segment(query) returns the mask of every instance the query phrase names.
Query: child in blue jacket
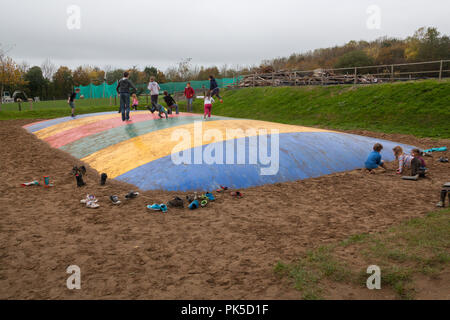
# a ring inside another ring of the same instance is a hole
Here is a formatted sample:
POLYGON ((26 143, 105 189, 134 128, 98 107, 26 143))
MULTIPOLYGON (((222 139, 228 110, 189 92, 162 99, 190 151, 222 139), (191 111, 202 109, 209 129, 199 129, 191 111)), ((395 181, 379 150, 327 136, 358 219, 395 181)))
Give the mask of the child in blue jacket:
POLYGON ((383 147, 380 143, 376 143, 373 147, 373 150, 369 155, 365 163, 365 167, 370 173, 374 173, 374 169, 378 169, 376 168, 381 167, 385 169, 384 161, 382 160, 381 159, 381 155, 380 153, 383 148, 383 147))

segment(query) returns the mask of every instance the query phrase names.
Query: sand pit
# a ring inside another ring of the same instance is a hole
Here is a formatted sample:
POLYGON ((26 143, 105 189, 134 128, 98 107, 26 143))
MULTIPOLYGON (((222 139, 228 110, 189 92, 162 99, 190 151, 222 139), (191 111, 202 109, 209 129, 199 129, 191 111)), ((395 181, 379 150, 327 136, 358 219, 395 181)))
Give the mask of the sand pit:
MULTIPOLYGON (((441 184, 450 178, 449 165, 427 157, 430 173, 427 179, 417 182, 399 180, 391 163, 386 174, 368 175, 358 170, 298 181, 254 187, 244 190, 245 198, 239 200, 220 194, 213 205, 194 212, 180 209, 170 209, 168 214, 148 212, 145 208, 146 204, 165 202, 176 194, 183 196, 183 192, 142 191, 139 198, 114 206, 107 199, 112 193, 122 196, 135 187, 120 181, 109 180, 106 186, 99 186, 99 174, 87 164, 86 187, 77 188, 74 177, 70 173, 72 166, 81 162, 65 152, 51 147, 23 129, 24 121, 2 121, 0 132, 2 147, 0 166, 1 192, 0 299, 83 299, 87 298, 102 299, 300 299, 299 292, 282 284, 272 271, 277 260, 291 261, 308 249, 318 245, 343 239, 355 233, 380 231, 409 218, 421 216, 434 209, 441 184), (73 264, 80 266, 82 275, 82 290, 67 290, 66 285, 66 268, 73 264), (56 187, 50 188, 22 188, 19 183, 41 178, 48 174, 56 187), (101 207, 95 210, 86 209, 79 202, 88 193, 95 194, 99 199, 101 207)), ((419 147, 450 146, 449 140, 416 139, 412 136, 351 132, 381 139, 392 140, 419 147)), ((364 291, 367 296, 351 296, 349 288, 339 288, 339 298, 391 298, 381 293, 364 291)), ((430 281, 428 291, 432 294, 434 289, 430 281)), ((450 152, 435 155, 449 157, 450 152)))

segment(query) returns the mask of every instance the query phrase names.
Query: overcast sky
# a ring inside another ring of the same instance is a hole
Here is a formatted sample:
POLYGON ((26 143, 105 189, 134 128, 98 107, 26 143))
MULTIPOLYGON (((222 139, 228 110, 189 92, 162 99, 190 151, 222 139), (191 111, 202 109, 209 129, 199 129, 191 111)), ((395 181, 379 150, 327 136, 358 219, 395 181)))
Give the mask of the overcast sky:
POLYGON ((142 68, 150 64, 163 70, 185 58, 192 58, 192 63, 198 65, 248 65, 259 64, 262 60, 299 53, 318 48, 344 44, 350 40, 372 40, 385 35, 404 38, 410 35, 421 26, 436 26, 441 33, 450 34, 450 0, 243 0, 43 0, 0 0, 0 43, 4 46, 13 47, 9 53, 18 63, 25 61, 32 65, 40 65, 47 57, 58 65, 66 65, 72 68, 81 65, 113 66, 125 68, 135 65, 142 68), (80 29, 67 28, 67 21, 74 23, 74 15, 68 14, 67 9, 71 4, 80 7, 80 29), (366 12, 374 4, 380 9, 379 29, 375 28, 377 11, 366 12), (369 18, 372 28, 366 26, 369 18))

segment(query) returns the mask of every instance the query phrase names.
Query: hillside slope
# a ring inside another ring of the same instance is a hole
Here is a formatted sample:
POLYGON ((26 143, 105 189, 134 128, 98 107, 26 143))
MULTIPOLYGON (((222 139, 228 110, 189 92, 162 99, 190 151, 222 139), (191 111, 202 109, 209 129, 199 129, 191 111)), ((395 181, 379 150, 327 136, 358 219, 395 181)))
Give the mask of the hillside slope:
MULTIPOLYGON (((223 91, 224 104, 215 103, 213 107, 213 115, 217 115, 255 119, 291 124, 326 127, 336 129, 363 129, 391 133, 400 133, 411 134, 422 137, 450 138, 450 81, 427 81, 372 85, 355 87, 351 86, 305 87, 265 87, 234 89, 223 91)), ((194 104, 194 111, 203 113, 202 100, 198 99, 194 104)))

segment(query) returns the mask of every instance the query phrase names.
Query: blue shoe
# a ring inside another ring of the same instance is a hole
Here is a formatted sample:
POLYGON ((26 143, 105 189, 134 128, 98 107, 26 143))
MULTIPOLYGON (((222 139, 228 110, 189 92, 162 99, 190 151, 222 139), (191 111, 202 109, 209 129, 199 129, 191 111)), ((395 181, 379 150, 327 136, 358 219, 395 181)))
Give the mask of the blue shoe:
POLYGON ((153 210, 156 211, 161 211, 161 206, 157 204, 152 204, 154 205, 147 205, 147 209, 153 210))
POLYGON ((164 204, 160 204, 160 210, 164 213, 168 212, 167 211, 167 206, 164 204))
POLYGON ((189 209, 192 210, 197 209, 199 207, 199 203, 198 200, 196 200, 192 201, 189 205, 189 209))
POLYGON ((214 195, 212 193, 208 192, 204 195, 210 200, 208 201, 214 201, 215 199, 214 195))

